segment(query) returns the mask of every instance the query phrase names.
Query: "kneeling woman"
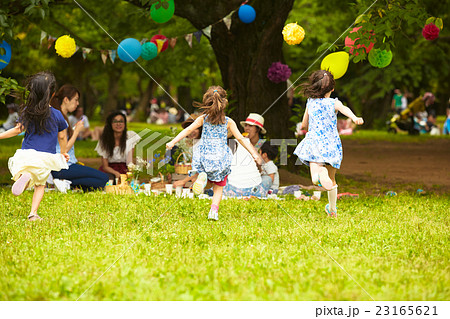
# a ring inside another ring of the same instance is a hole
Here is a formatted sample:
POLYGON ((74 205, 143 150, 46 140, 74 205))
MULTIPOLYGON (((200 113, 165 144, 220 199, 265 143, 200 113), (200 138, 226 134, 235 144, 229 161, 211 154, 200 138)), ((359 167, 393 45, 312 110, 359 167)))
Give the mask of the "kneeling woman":
POLYGON ((107 117, 103 132, 95 149, 102 158, 102 163, 100 170, 108 174, 110 178, 119 178, 120 174, 127 174, 127 165, 133 161, 133 151, 135 146, 139 141, 141 139, 139 135, 132 131, 127 131, 127 124, 126 117, 121 111, 115 111, 107 117))
MULTIPOLYGON (((75 156, 74 144, 77 138, 84 126, 82 121, 78 121, 72 129, 69 124, 68 131, 68 138, 67 147, 64 152, 68 153, 70 157, 68 163, 69 168, 51 172, 53 179, 70 180, 72 187, 81 187, 84 191, 89 190, 95 190, 103 188, 106 184, 108 180, 108 176, 104 173, 89 167, 77 164, 77 160, 75 156)), ((67 84, 62 86, 52 98, 50 103, 53 108, 60 110, 68 124, 68 119, 67 114, 74 111, 77 107, 80 96, 79 90, 71 85, 67 84)), ((56 152, 60 153, 59 144, 56 147, 56 152)))

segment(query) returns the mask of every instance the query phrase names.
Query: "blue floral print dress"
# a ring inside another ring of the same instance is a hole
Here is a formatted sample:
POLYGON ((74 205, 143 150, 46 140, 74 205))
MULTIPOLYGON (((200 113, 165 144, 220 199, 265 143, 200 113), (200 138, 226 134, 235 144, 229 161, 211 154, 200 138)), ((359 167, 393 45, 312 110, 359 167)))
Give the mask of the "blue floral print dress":
POLYGON ((339 169, 342 161, 342 146, 337 127, 337 117, 335 109, 335 103, 337 99, 329 98, 310 98, 307 102, 307 108, 309 116, 308 132, 305 137, 297 147, 294 152, 304 164, 309 166, 309 162, 323 163, 330 165, 335 168, 339 169))
POLYGON ((208 180, 216 182, 223 181, 227 175, 229 175, 231 171, 232 155, 231 151, 227 144, 227 133, 228 135, 227 125, 229 118, 225 116, 225 123, 214 125, 208 122, 207 117, 204 117, 203 128, 201 138, 197 146, 194 150, 192 165, 192 170, 189 174, 205 172, 207 174, 208 180))

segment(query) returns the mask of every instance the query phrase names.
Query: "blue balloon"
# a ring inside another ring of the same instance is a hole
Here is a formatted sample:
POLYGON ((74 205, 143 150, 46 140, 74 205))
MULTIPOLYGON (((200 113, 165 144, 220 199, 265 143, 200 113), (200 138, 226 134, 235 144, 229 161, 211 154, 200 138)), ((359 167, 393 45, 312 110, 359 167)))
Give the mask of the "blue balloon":
POLYGON ((132 38, 127 38, 120 43, 117 50, 118 55, 121 60, 128 63, 134 61, 139 58, 139 57, 141 53, 141 46, 140 42, 136 39, 132 38))
POLYGON ((0 61, 0 69, 2 69, 6 67, 9 63, 11 59, 12 52, 11 50, 11 46, 5 41, 3 41, 0 45, 0 47, 5 49, 5 51, 6 51, 4 55, 0 55, 0 60, 4 60, 2 61, 0 61))
POLYGON ((247 24, 252 22, 255 20, 256 14, 256 13, 253 7, 249 5, 242 5, 239 9, 238 11, 238 15, 240 19, 242 22, 247 24))

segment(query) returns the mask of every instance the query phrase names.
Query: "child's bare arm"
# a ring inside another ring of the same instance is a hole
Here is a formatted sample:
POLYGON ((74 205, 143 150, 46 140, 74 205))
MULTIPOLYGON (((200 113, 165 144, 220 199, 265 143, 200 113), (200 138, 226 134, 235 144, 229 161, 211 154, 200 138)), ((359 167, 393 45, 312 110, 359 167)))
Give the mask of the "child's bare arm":
POLYGON ((307 131, 308 131, 308 127, 309 117, 308 109, 306 107, 305 111, 301 125, 301 129, 303 129, 307 131))
POLYGON ((4 139, 16 136, 22 132, 22 128, 21 124, 17 124, 14 128, 8 130, 2 133, 0 133, 0 139, 4 139))
POLYGON ((355 124, 360 125, 362 125, 364 122, 363 118, 359 117, 356 116, 348 107, 343 105, 341 101, 337 100, 336 99, 335 106, 335 110, 338 111, 352 120, 355 124))
POLYGON ((247 150, 252 156, 256 162, 260 165, 264 162, 263 161, 261 157, 254 147, 249 141, 244 138, 238 129, 236 123, 231 119, 229 119, 228 124, 228 128, 236 139, 243 147, 247 149, 247 150))
POLYGON ((172 149, 175 145, 178 142, 203 125, 204 116, 200 116, 190 125, 182 131, 170 142, 166 144, 166 149, 172 149))
POLYGON ((66 159, 67 162, 69 160, 69 156, 67 153, 67 129, 61 130, 63 131, 58 132, 58 140, 60 147, 60 151, 66 159))

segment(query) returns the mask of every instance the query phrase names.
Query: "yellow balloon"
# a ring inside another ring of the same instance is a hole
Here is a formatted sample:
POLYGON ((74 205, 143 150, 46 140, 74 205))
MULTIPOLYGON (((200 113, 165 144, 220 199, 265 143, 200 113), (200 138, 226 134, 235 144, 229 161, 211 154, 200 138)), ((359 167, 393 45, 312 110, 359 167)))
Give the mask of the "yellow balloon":
POLYGON ((339 52, 335 52, 328 55, 322 60, 321 67, 322 70, 327 70, 333 74, 334 79, 338 79, 342 77, 346 72, 349 64, 349 55, 347 52, 341 51, 339 52))

